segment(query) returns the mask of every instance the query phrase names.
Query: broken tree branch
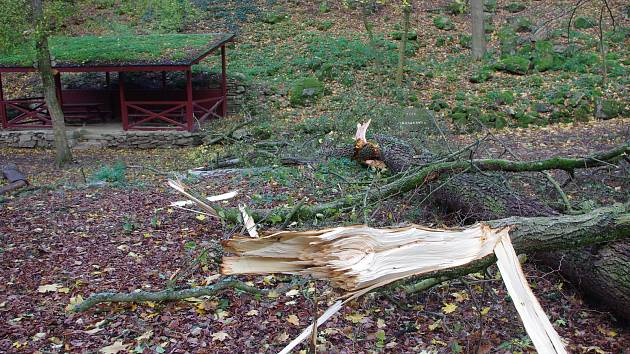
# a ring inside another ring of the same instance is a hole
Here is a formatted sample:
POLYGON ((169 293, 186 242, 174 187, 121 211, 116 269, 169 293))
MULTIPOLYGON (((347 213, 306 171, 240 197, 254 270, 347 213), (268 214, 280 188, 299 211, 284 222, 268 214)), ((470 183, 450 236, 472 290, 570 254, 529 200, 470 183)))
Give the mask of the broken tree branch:
POLYGON ((22 172, 18 170, 16 164, 10 163, 2 167, 2 175, 8 182, 8 184, 0 187, 0 195, 19 189, 28 185, 28 181, 25 176, 22 172))
POLYGON ((155 292, 143 291, 139 291, 128 293, 122 293, 106 292, 95 294, 76 305, 71 310, 71 312, 82 312, 98 304, 106 302, 131 302, 135 303, 148 301, 155 302, 180 300, 204 296, 210 296, 229 288, 236 289, 253 294, 261 294, 263 291, 237 280, 226 278, 216 283, 206 286, 179 290, 171 289, 155 292))
POLYGON ((343 227, 325 230, 300 232, 280 232, 259 239, 239 238, 224 241, 224 248, 236 255, 224 257, 221 272, 226 275, 280 273, 310 275, 316 278, 330 280, 335 285, 350 291, 362 290, 384 282, 390 282, 414 275, 427 274, 432 278, 466 274, 477 271, 494 262, 492 250, 498 239, 505 230, 509 229, 512 242, 519 252, 576 248, 584 245, 615 240, 630 236, 630 214, 624 207, 614 206, 595 210, 587 214, 544 217, 514 217, 486 222, 461 230, 438 230, 412 226, 398 229, 376 229, 363 226, 343 227))
MULTIPOLYGON (((437 178, 442 174, 458 173, 470 169, 481 171, 528 172, 539 172, 556 169, 570 172, 576 169, 604 166, 623 158, 630 153, 630 143, 626 143, 604 152, 597 153, 586 157, 576 158, 555 157, 547 159, 528 161, 516 161, 501 159, 481 159, 450 161, 429 164, 410 170, 399 178, 373 191, 369 194, 367 202, 370 203, 387 199, 393 196, 413 190, 437 178)), ((329 217, 338 214, 341 210, 361 204, 365 193, 350 195, 345 198, 315 205, 304 205, 297 212, 293 213, 292 217, 307 219, 319 214, 329 217)), ((293 210, 292 208, 278 208, 269 210, 247 210, 255 220, 260 220, 273 215, 278 216, 282 220, 286 220, 293 210)), ((239 210, 222 209, 226 219, 232 222, 238 222, 239 210)))

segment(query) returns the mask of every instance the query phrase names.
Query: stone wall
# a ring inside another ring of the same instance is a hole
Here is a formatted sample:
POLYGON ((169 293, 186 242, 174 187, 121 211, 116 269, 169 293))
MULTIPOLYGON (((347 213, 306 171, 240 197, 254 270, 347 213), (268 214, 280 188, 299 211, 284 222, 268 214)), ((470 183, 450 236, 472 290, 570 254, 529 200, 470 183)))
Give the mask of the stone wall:
MULTIPOLYGON (((182 131, 153 131, 149 132, 143 131, 113 131, 109 130, 99 131, 97 127, 88 129, 80 129, 68 131, 67 135, 70 146, 76 148, 101 147, 124 148, 137 148, 141 149, 183 147, 200 145, 202 142, 202 133, 198 132, 193 133, 182 131)), ((47 130, 0 131, 0 147, 35 148, 49 148, 54 146, 54 140, 52 128, 47 130)))

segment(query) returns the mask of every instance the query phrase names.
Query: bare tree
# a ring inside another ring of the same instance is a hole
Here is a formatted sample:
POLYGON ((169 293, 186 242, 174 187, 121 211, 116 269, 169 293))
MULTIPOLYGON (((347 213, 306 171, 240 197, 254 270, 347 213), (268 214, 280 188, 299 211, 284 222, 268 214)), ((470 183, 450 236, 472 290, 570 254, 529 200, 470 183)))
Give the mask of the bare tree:
POLYGON ((399 59, 396 78, 396 83, 399 88, 402 84, 405 62, 405 55, 406 47, 408 39, 410 23, 410 18, 412 10, 411 3, 407 0, 402 0, 403 20, 403 28, 401 42, 399 50, 399 59))
POLYGON ((470 0, 471 7, 472 23, 472 51, 473 57, 477 60, 481 59, 485 53, 486 49, 484 23, 483 4, 483 0, 470 0))
POLYGON ((42 0, 32 0, 33 19, 36 48, 37 65, 42 81, 44 96, 52 122, 56 153, 55 161, 57 166, 61 167, 72 160, 71 152, 67 141, 64 118, 64 114, 56 91, 54 79, 55 74, 52 69, 51 58, 48 41, 49 27, 46 22, 42 0))

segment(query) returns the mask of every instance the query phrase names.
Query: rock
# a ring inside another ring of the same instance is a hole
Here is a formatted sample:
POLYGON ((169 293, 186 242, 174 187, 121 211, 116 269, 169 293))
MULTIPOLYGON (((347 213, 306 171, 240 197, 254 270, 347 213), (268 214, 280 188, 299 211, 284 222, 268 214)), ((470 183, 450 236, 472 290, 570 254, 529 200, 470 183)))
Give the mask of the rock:
POLYGON ((531 20, 527 17, 521 16, 515 16, 507 19, 508 24, 517 32, 531 32, 533 29, 533 24, 531 20))
POLYGON ((324 85, 317 78, 311 77, 301 79, 297 80, 293 85, 289 93, 289 101, 292 106, 302 106, 310 104, 314 102, 324 94, 324 85))
POLYGON ((536 103, 534 106, 535 111, 539 113, 548 113, 552 111, 552 108, 549 106, 545 104, 538 102, 540 103, 536 103))
POLYGON ((596 103, 595 112, 595 117, 599 119, 607 120, 618 116, 622 113, 623 109, 623 105, 616 101, 612 100, 606 100, 598 99, 596 103))
POLYGON ((518 55, 509 56, 502 59, 497 65, 498 69, 512 74, 521 75, 526 75, 529 71, 530 63, 529 59, 518 55))
POLYGON ((30 135, 26 134, 23 134, 19 136, 18 145, 18 147, 23 148, 30 148, 35 147, 37 143, 30 135))

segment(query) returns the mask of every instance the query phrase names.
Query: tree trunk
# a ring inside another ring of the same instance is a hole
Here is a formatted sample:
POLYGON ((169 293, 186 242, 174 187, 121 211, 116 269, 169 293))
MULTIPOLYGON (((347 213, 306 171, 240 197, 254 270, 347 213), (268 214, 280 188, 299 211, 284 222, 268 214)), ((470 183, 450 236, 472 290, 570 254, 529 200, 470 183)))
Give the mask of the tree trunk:
POLYGON ((477 60, 481 59, 485 53, 486 48, 485 37, 484 23, 483 6, 483 0, 470 0, 471 7, 472 23, 472 50, 473 58, 477 60))
POLYGON ((280 273, 310 275, 316 278, 330 280, 339 287, 353 291, 414 275, 427 275, 431 277, 449 276, 453 274, 466 274, 477 271, 493 263, 495 259, 492 253, 496 239, 507 230, 516 250, 522 252, 573 249, 592 244, 623 239, 630 236, 630 214, 624 207, 605 207, 580 215, 563 215, 548 217, 513 217, 485 222, 462 230, 434 230, 417 227, 376 229, 365 226, 341 227, 325 230, 280 232, 260 238, 239 237, 223 241, 224 249, 236 255, 223 258, 222 273, 226 275, 280 273))
POLYGON ((51 62, 51 58, 48 43, 48 27, 44 19, 42 0, 33 0, 32 2, 36 41, 37 66, 42 80, 45 101, 52 121, 56 153, 55 161, 57 166, 61 167, 72 160, 72 156, 68 144, 65 127, 64 116, 59 100, 55 86, 54 75, 51 62))
POLYGON ((573 284, 578 287, 581 291, 594 305, 613 312, 621 319, 630 323, 630 271, 630 241, 627 239, 600 245, 591 246, 581 249, 570 250, 561 252, 544 252, 536 255, 541 261, 554 269, 558 269, 573 284))
MULTIPOLYGON (((505 179, 500 173, 471 173, 475 170, 469 168, 469 172, 452 175, 457 170, 451 169, 451 175, 442 176, 428 183, 430 200, 440 213, 449 220, 467 224, 514 216, 529 217, 558 215, 557 211, 534 199, 512 190, 506 186, 505 179)), ((624 240, 582 249, 575 249, 568 251, 542 252, 534 256, 543 263, 559 270, 589 298, 594 299, 596 304, 610 309, 622 319, 630 320, 630 307, 624 305, 630 298, 630 241, 624 240)), ((428 152, 423 153, 424 158, 419 161, 411 159, 412 155, 418 156, 418 152, 409 146, 390 138, 384 139, 376 135, 375 139, 380 149, 381 157, 388 167, 397 173, 424 163, 428 169, 436 158, 428 152)), ((483 170, 494 169, 487 165, 483 170)), ((555 159, 557 163, 563 159, 555 159)), ((594 162, 600 158, 594 157, 594 162)))
POLYGON ((403 5, 403 35, 401 39, 401 44, 399 50, 399 60, 396 78, 396 85, 401 88, 403 78, 405 63, 405 52, 408 39, 408 34, 410 25, 410 21, 411 9, 410 5, 403 5))

